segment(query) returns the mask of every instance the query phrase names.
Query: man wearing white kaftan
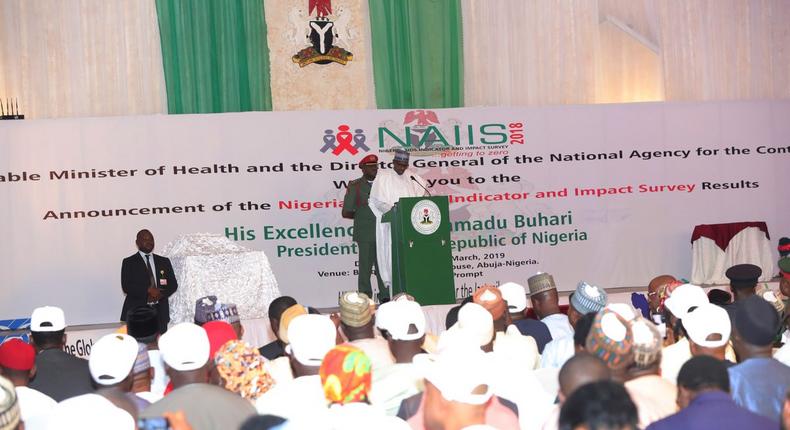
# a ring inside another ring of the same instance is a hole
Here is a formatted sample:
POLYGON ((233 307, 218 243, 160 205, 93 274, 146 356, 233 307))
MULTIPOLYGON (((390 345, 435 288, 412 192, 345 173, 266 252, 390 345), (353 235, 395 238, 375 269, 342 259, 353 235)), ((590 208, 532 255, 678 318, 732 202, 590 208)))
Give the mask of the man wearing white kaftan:
POLYGON ((369 198, 369 205, 376 218, 376 234, 377 256, 381 279, 389 290, 389 297, 392 297, 392 277, 391 228, 389 222, 381 223, 382 215, 391 210, 394 204, 398 202, 401 197, 420 197, 426 195, 426 191, 419 185, 427 188, 426 182, 417 174, 409 170, 409 153, 400 149, 395 151, 392 170, 380 170, 373 183, 369 198))

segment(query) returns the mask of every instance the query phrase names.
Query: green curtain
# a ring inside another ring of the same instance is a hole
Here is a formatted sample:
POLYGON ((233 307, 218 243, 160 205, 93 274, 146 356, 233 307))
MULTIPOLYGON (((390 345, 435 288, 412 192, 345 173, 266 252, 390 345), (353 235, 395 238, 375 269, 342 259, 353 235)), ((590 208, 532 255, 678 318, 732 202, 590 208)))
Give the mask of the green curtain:
POLYGON ((461 9, 460 0, 369 0, 373 55, 373 64, 377 104, 379 108, 437 108, 458 107, 463 105, 463 58, 461 9))
POLYGON ((271 110, 271 100, 269 54, 267 44, 267 33, 262 0, 157 0, 156 4, 159 24, 169 113, 207 113, 264 110, 271 110))

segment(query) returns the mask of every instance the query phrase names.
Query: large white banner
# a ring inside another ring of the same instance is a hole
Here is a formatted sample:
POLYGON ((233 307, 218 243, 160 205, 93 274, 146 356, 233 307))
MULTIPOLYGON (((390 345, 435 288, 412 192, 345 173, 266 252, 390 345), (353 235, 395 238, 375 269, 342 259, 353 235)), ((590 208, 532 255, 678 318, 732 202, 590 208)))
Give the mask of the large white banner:
POLYGON ((689 277, 691 261, 690 235, 695 224, 746 221, 766 221, 773 240, 790 232, 790 162, 790 101, 717 103, 597 105, 532 108, 483 108, 407 111, 280 112, 0 122, 0 271, 3 275, 0 318, 27 317, 33 308, 44 304, 64 306, 69 324, 118 321, 123 297, 120 287, 120 261, 135 252, 134 239, 139 228, 150 228, 160 249, 181 234, 197 232, 223 233, 241 244, 267 253, 282 292, 316 307, 336 305, 338 292, 356 288, 356 253, 350 221, 340 217, 345 183, 361 175, 355 164, 368 153, 379 154, 383 169, 390 167, 392 149, 406 146, 412 153, 412 168, 429 182, 433 195, 450 195, 457 296, 464 296, 482 283, 522 281, 539 270, 553 273, 561 289, 570 290, 582 279, 607 288, 644 285, 657 273, 689 277))

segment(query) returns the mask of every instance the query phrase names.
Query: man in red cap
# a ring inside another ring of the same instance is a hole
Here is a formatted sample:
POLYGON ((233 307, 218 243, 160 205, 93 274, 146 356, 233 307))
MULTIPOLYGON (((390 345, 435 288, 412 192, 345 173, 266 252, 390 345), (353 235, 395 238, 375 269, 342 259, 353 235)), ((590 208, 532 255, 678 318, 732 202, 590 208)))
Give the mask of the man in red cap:
POLYGON ((0 345, 0 373, 14 385, 18 400, 23 421, 29 421, 34 416, 48 412, 57 403, 52 398, 36 390, 27 387, 29 381, 35 374, 35 350, 31 345, 18 338, 11 338, 0 345))
POLYGON ((372 185, 378 171, 378 159, 376 155, 370 154, 363 158, 359 164, 362 173, 362 177, 349 182, 344 199, 342 214, 344 218, 353 219, 353 240, 357 243, 359 252, 358 263, 358 291, 364 293, 369 297, 373 297, 370 279, 374 266, 379 292, 379 300, 381 301, 387 298, 388 293, 380 276, 376 251, 376 219, 368 204, 368 200, 372 185))
POLYGON ((219 373, 217 371, 214 359, 217 352, 229 341, 238 339, 236 333, 231 325, 224 321, 211 321, 201 326, 205 330, 209 340, 209 377, 212 384, 220 385, 219 373))

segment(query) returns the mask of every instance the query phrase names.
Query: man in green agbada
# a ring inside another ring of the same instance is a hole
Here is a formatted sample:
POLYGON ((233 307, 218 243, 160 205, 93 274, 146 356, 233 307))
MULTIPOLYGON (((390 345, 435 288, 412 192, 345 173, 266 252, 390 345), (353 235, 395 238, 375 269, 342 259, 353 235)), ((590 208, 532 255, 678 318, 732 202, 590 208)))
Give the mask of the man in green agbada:
POLYGON ((378 171, 378 157, 372 154, 363 158, 359 164, 362 173, 362 177, 349 182, 344 199, 342 214, 344 218, 353 219, 353 239, 358 245, 359 254, 358 265, 358 291, 364 293, 370 297, 373 297, 370 279, 373 272, 375 274, 378 285, 380 302, 388 298, 388 292, 379 274, 376 250, 376 219, 368 205, 368 200, 372 185, 378 171))

